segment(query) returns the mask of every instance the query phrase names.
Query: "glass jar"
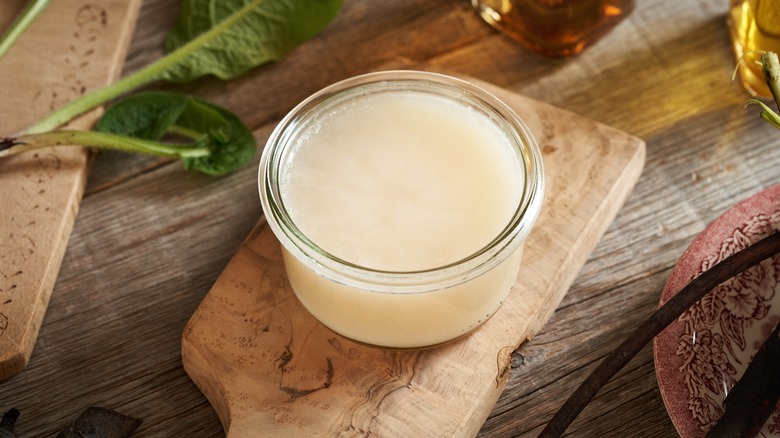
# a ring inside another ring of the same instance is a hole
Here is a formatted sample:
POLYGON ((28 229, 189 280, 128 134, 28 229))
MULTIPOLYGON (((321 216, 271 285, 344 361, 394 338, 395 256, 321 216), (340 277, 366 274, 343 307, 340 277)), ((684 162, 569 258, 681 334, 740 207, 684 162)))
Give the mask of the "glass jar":
POLYGON ((540 151, 524 123, 505 103, 468 82, 439 74, 411 71, 389 71, 354 77, 324 88, 298 105, 276 126, 263 151, 259 171, 259 191, 267 222, 281 244, 286 273, 297 298, 313 316, 336 333, 360 343, 391 348, 420 348, 438 345, 466 334, 490 318, 504 301, 519 273, 523 243, 538 215, 542 203, 544 179, 540 151))
POLYGON ((733 50, 739 66, 739 72, 741 83, 750 94, 756 97, 770 99, 772 96, 763 74, 761 65, 757 62, 760 51, 780 52, 780 3, 776 0, 731 0, 727 21, 733 50))
POLYGON ((489 24, 505 33, 517 42, 539 54, 550 57, 564 57, 578 54, 593 44, 610 31, 634 9, 634 0, 471 0, 474 7, 482 18, 489 24))

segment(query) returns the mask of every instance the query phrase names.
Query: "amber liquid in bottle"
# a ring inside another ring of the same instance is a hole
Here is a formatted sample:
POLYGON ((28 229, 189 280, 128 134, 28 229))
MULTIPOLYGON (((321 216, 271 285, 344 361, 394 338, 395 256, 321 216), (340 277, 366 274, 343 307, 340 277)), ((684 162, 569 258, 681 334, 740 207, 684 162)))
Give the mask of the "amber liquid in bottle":
POLYGON ((755 51, 772 51, 780 54, 780 0, 731 0, 728 22, 731 39, 735 55, 738 60, 744 56, 739 66, 739 72, 741 81, 746 90, 754 96, 768 98, 772 97, 764 79, 761 66, 756 62, 759 56, 748 52, 755 51))
POLYGON ((594 43, 608 32, 633 10, 634 0, 472 0, 473 5, 484 20, 535 52, 550 57, 562 57, 579 54, 587 47, 594 43))

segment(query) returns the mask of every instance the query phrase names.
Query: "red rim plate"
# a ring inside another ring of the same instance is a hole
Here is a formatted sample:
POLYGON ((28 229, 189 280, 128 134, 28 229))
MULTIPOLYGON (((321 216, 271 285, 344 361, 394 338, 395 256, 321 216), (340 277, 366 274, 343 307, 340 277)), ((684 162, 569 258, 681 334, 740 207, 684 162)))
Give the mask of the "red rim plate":
MULTIPOLYGON (((683 438, 702 438, 723 414, 722 403, 728 392, 743 374, 754 354, 765 341, 780 319, 780 254, 762 263, 719 286, 686 312, 654 339, 655 368, 661 394, 672 421, 683 438)), ((660 299, 660 306, 694 278, 721 260, 780 229, 780 185, 775 185, 735 205, 712 223, 696 238, 682 256, 673 270, 660 299)), ((780 403, 762 429, 765 437, 780 437, 780 403)))

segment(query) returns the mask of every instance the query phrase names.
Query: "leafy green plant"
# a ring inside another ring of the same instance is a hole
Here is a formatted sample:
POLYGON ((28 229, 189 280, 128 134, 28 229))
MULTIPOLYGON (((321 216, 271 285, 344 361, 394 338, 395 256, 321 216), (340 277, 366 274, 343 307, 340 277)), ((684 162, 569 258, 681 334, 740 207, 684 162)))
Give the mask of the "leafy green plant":
MULTIPOLYGON (((780 64, 777 53, 772 52, 761 52, 760 57, 764 78, 772 94, 776 105, 780 108, 780 64)), ((745 102, 746 106, 752 104, 759 105, 762 109, 760 114, 762 118, 780 130, 780 116, 763 102, 757 99, 750 99, 745 102)))
POLYGON ((70 131, 53 131, 79 115, 153 81, 188 82, 209 74, 225 80, 232 79, 261 64, 279 59, 303 42, 314 36, 335 17, 341 7, 342 0, 191 0, 183 2, 178 20, 167 36, 165 44, 167 55, 142 69, 108 86, 89 93, 57 110, 19 134, 0 139, 0 157, 52 145, 75 145, 114 149, 181 158, 185 168, 212 174, 222 174, 233 170, 251 158, 255 147, 251 131, 231 112, 202 100, 173 93, 149 93, 123 101, 104 115, 97 125, 98 132, 70 131), (185 144, 161 143, 160 139, 167 134, 176 134, 192 141, 185 144))
POLYGON ((165 44, 166 51, 171 54, 181 51, 190 51, 190 55, 166 68, 162 79, 175 82, 186 82, 211 73, 224 80, 233 79, 259 64, 279 59, 296 47, 314 36, 335 17, 342 4, 342 0, 254 0, 249 2, 237 0, 196 0, 183 2, 179 18, 167 36, 165 44))
POLYGON ((96 124, 96 132, 63 130, 34 134, 25 134, 0 141, 0 157, 45 147, 67 145, 89 145, 93 147, 178 158, 182 160, 185 169, 190 169, 213 175, 220 175, 233 171, 251 158, 255 150, 255 142, 252 133, 239 118, 225 109, 195 97, 173 92, 146 92, 131 96, 111 107, 96 124), (163 137, 172 137, 188 141, 184 143, 162 142, 163 137))
POLYGON ((258 65, 280 58, 302 42, 312 37, 334 18, 341 6, 342 0, 252 0, 247 2, 240 0, 192 0, 184 2, 176 24, 168 35, 166 42, 167 55, 142 69, 104 88, 89 93, 59 109, 29 128, 24 133, 39 133, 55 129, 76 116, 143 85, 158 80, 187 82, 208 74, 213 74, 222 79, 231 79, 258 65))

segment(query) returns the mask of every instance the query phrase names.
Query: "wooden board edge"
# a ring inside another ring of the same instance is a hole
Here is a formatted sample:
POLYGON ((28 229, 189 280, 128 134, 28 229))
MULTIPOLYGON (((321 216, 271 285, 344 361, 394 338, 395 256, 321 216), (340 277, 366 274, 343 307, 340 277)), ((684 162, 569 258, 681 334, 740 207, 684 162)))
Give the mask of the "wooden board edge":
MULTIPOLYGON (((74 175, 62 217, 54 234, 60 237, 53 248, 34 293, 36 298, 34 307, 30 311, 29 317, 18 338, 10 341, 10 348, 0 356, 0 382, 9 379, 23 371, 29 363, 52 295, 78 213, 85 188, 91 163, 90 152, 85 148, 75 151, 69 147, 65 153, 71 158, 68 163, 76 164, 77 168, 69 171, 74 175)), ((114 58, 111 62, 106 84, 113 82, 121 75, 124 59, 129 48, 143 0, 128 0, 118 39, 120 43, 114 50, 114 58)), ((102 106, 77 117, 78 123, 93 123, 102 112, 102 106)), ((52 149, 56 155, 62 147, 52 149)))
MULTIPOLYGON (((592 252, 618 214, 632 192, 643 171, 646 157, 646 146, 645 141, 631 135, 628 139, 635 145, 634 154, 626 161, 624 170, 615 181, 612 189, 604 199, 596 213, 592 216, 587 228, 595 230, 587 244, 572 245, 580 249, 575 253, 570 253, 566 261, 559 266, 556 284, 553 288, 555 294, 549 303, 542 303, 536 309, 524 336, 518 339, 517 343, 503 347, 497 355, 497 364, 499 371, 495 386, 484 396, 485 403, 474 404, 475 409, 460 422, 461 437, 471 437, 476 436, 505 389, 509 376, 513 355, 535 336, 545 326, 560 304, 592 252)), ((603 128, 614 129, 603 124, 603 128)), ((582 232, 579 237, 589 234, 582 232)))
POLYGON ((573 246, 581 249, 576 253, 569 253, 570 261, 566 263, 567 267, 577 266, 576 270, 569 268, 567 275, 567 269, 559 268, 559 272, 565 273, 559 276, 560 280, 557 288, 557 293, 554 299, 555 305, 547 309, 540 309, 544 312, 540 318, 536 319, 537 325, 532 328, 533 336, 540 331, 550 318, 575 280, 585 263, 624 205, 640 178, 644 167, 646 155, 646 142, 634 136, 636 147, 634 155, 627 161, 623 171, 613 184, 612 189, 604 199, 594 215, 590 219, 590 223, 586 226, 595 230, 593 236, 585 236, 585 233, 580 234, 580 238, 589 237, 589 242, 573 246))
MULTIPOLYGON (((35 293, 35 305, 31 310, 31 315, 24 328, 18 341, 13 344, 11 350, 4 350, 4 354, 0 358, 0 381, 6 380, 21 372, 29 364, 48 306, 67 247, 69 238, 57 239, 51 256, 48 260, 47 266, 43 270, 44 274, 35 293)), ((71 190, 68 207, 62 218, 57 234, 69 237, 75 223, 87 179, 87 170, 89 166, 88 151, 84 148, 79 156, 84 162, 84 170, 79 172, 71 190)))

